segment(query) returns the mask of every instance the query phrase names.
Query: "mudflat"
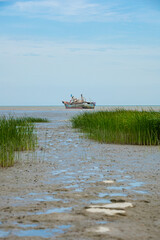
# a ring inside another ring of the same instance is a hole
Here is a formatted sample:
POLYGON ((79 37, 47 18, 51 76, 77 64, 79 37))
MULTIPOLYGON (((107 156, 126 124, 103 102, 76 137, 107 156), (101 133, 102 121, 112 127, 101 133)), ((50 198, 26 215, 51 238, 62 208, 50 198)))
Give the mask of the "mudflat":
POLYGON ((13 114, 17 116, 22 116, 45 117, 49 119, 50 123, 40 123, 36 124, 36 128, 38 136, 38 146, 36 152, 23 152, 18 155, 16 163, 13 167, 4 169, 0 168, 0 239, 66 239, 70 240, 74 239, 85 240, 93 239, 138 240, 136 239, 147 240, 151 239, 160 240, 160 147, 102 144, 83 138, 83 135, 71 128, 69 118, 83 111, 79 110, 66 110, 54 107, 10 108, 5 108, 0 108, 0 115, 13 114))

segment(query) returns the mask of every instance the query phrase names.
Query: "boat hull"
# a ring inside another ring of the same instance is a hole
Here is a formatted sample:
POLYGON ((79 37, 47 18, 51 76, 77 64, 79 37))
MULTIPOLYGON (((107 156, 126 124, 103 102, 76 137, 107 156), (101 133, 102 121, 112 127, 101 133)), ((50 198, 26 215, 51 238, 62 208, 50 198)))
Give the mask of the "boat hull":
POLYGON ((93 102, 88 102, 80 103, 76 103, 62 102, 65 106, 66 109, 94 109, 95 107, 95 103, 93 102))

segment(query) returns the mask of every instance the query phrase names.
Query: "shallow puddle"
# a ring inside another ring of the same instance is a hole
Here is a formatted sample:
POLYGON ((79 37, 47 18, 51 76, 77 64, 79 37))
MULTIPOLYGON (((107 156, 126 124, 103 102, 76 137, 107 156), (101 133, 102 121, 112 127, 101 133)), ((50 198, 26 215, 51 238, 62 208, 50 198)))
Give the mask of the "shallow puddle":
POLYGON ((45 211, 41 212, 43 211, 39 212, 34 213, 37 215, 45 214, 58 213, 66 213, 71 211, 72 209, 72 207, 63 207, 59 208, 55 208, 49 209, 45 211))
POLYGON ((10 231, 0 230, 0 237, 4 237, 3 238, 8 236, 10 233, 10 231))
POLYGON ((24 198, 22 197, 15 197, 12 199, 19 200, 24 200, 24 198))
POLYGON ((100 204, 111 203, 110 199, 98 199, 96 200, 91 200, 90 203, 93 204, 100 204))
POLYGON ((71 226, 72 225, 61 225, 54 229, 37 229, 21 230, 17 229, 5 231, 4 230, 0 230, 0 237, 6 237, 10 236, 25 237, 38 237, 49 238, 59 234, 62 234, 68 230, 71 226))
POLYGON ((56 198, 54 198, 50 196, 45 196, 42 198, 35 198, 34 201, 42 202, 45 201, 43 202, 50 201, 56 201, 54 202, 58 201, 62 201, 62 199, 56 198))
POLYGON ((149 192, 144 190, 145 191, 141 190, 133 190, 134 192, 139 194, 144 195, 149 194, 149 192))
POLYGON ((79 187, 79 185, 77 184, 72 184, 64 187, 67 189, 71 189, 71 191, 74 187, 74 189, 78 189, 79 187))
POLYGON ((65 231, 71 227, 71 225, 62 225, 57 228, 55 229, 38 229, 22 230, 18 231, 18 233, 13 235, 15 235, 21 237, 30 237, 37 236, 45 238, 47 238, 55 236, 55 235, 64 233, 65 231))
POLYGON ((38 227, 38 224, 25 224, 16 222, 16 223, 13 224, 17 225, 22 228, 31 228, 38 227))
POLYGON ((99 195, 98 196, 102 198, 105 197, 117 197, 115 196, 119 197, 117 196, 122 197, 128 196, 126 195, 128 194, 121 192, 117 192, 119 193, 99 193, 99 195))
POLYGON ((30 192, 29 194, 28 192, 28 195, 35 196, 44 194, 48 194, 48 192, 38 193, 34 192, 30 192))
POLYGON ((107 187, 107 189, 112 190, 121 191, 129 189, 131 189, 131 187, 127 186, 110 186, 112 187, 107 187))
POLYGON ((35 201, 41 202, 45 201, 43 202, 49 201, 47 202, 52 201, 56 201, 54 202, 59 201, 63 201, 63 200, 59 198, 55 198, 55 192, 52 196, 48 194, 48 192, 44 193, 30 193, 27 195, 31 196, 35 196, 35 198, 31 198, 35 201))
POLYGON ((129 175, 125 175, 124 178, 129 179, 131 179, 131 176, 129 175))
POLYGON ((138 182, 134 181, 136 182, 131 182, 128 184, 132 187, 140 187, 145 184, 142 182, 138 182))
POLYGON ((110 221, 96 221, 96 224, 105 224, 110 223, 110 221))

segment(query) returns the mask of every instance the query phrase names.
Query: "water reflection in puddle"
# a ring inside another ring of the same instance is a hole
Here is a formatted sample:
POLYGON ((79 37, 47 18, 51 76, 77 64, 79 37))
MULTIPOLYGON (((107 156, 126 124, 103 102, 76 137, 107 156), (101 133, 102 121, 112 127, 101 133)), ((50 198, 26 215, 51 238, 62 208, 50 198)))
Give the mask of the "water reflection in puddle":
POLYGON ((122 190, 122 191, 126 189, 130 189, 130 187, 120 186, 110 186, 112 187, 107 187, 107 189, 112 190, 118 190, 118 191, 122 190))
POLYGON ((90 203, 91 204, 105 204, 110 203, 112 202, 108 199, 99 199, 95 200, 91 200, 90 203))
POLYGON ((124 197, 128 195, 122 192, 118 192, 120 193, 99 193, 98 196, 102 198, 105 197, 111 197, 120 196, 124 196, 124 197))
POLYGON ((63 213, 70 212, 72 209, 72 207, 68 207, 64 208, 66 207, 63 207, 59 208, 55 208, 49 209, 43 212, 37 212, 34 214, 39 215, 44 214, 59 213, 63 213))
POLYGON ((79 186, 78 184, 72 184, 64 187, 67 189, 71 189, 76 188, 76 189, 80 187, 79 186))
POLYGON ((17 225, 22 228, 29 228, 38 227, 38 224, 25 224, 16 222, 15 225, 17 225))
POLYGON ((0 237, 4 237, 3 238, 8 236, 10 233, 10 231, 8 231, 0 230, 0 237))
POLYGON ((46 196, 42 198, 35 198, 34 201, 42 202, 45 201, 62 201, 62 199, 56 198, 54 198, 50 196, 46 197, 48 196, 46 196))
POLYGON ((125 175, 124 178, 129 179, 131 179, 131 176, 129 175, 125 175))
POLYGON ((96 224, 104 224, 111 223, 109 221, 97 221, 96 224))
POLYGON ((35 196, 39 195, 48 194, 48 192, 39 193, 33 192, 27 194, 30 196, 35 196))
POLYGON ((19 200, 24 200, 24 198, 20 197, 15 197, 12 199, 19 200))
POLYGON ((141 182, 133 182, 129 183, 130 186, 135 187, 139 187, 143 185, 145 183, 141 182))
POLYGON ((149 192, 148 191, 136 190, 132 190, 135 192, 139 194, 146 195, 144 194, 149 194, 149 192))
POLYGON ((66 231, 72 226, 70 225, 60 225, 62 226, 57 226, 57 228, 53 229, 36 229, 22 230, 16 229, 7 231, 1 230, 0 231, 0 237, 7 237, 11 236, 26 237, 38 237, 49 238, 54 236, 58 234, 62 234, 66 231))
POLYGON ((44 193, 31 193, 27 194, 30 196, 34 196, 36 197, 32 199, 35 201, 41 201, 39 202, 48 201, 61 201, 63 200, 59 198, 55 198, 54 194, 51 196, 50 194, 49 196, 47 192, 44 193))
POLYGON ((62 173, 64 174, 66 171, 67 170, 56 170, 52 171, 53 176, 54 175, 58 175, 62 173))

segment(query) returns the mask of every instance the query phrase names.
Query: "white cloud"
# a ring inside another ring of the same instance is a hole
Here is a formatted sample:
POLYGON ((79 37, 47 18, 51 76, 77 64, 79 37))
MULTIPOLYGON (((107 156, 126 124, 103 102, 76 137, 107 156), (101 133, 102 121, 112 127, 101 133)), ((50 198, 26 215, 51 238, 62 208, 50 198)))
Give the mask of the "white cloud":
POLYGON ((86 0, 75 0, 77 1, 69 0, 48 0, 22 1, 20 0, 13 3, 13 5, 8 7, 8 14, 17 15, 26 15, 30 17, 36 17, 45 18, 62 21, 96 21, 125 20, 129 17, 128 13, 123 12, 119 7, 119 3, 116 4, 110 1, 104 3, 97 1, 96 3, 92 1, 86 0))
POLYGON ((25 2, 21 1, 17 1, 14 6, 14 7, 20 10, 21 11, 28 12, 37 11, 37 12, 41 10, 42 12, 46 7, 46 9, 51 8, 53 9, 54 8, 59 6, 59 2, 57 1, 46 1, 42 0, 44 1, 27 1, 25 2))
MULTIPOLYGON (((158 9, 151 9, 147 3, 139 1, 138 2, 133 0, 128 1, 124 0, 118 0, 114 1, 110 0, 107 1, 85 0, 26 0, 28 1, 21 0, 15 0, 11 1, 6 1, 10 4, 6 6, 4 11, 0 13, 4 15, 21 16, 25 16, 33 18, 44 18, 58 21, 79 22, 90 22, 88 21, 97 22, 95 21, 104 22, 117 22, 121 21, 126 22, 160 22, 159 13, 158 9)), ((0 0, 0 2, 5 2, 2 0, 0 0)))

